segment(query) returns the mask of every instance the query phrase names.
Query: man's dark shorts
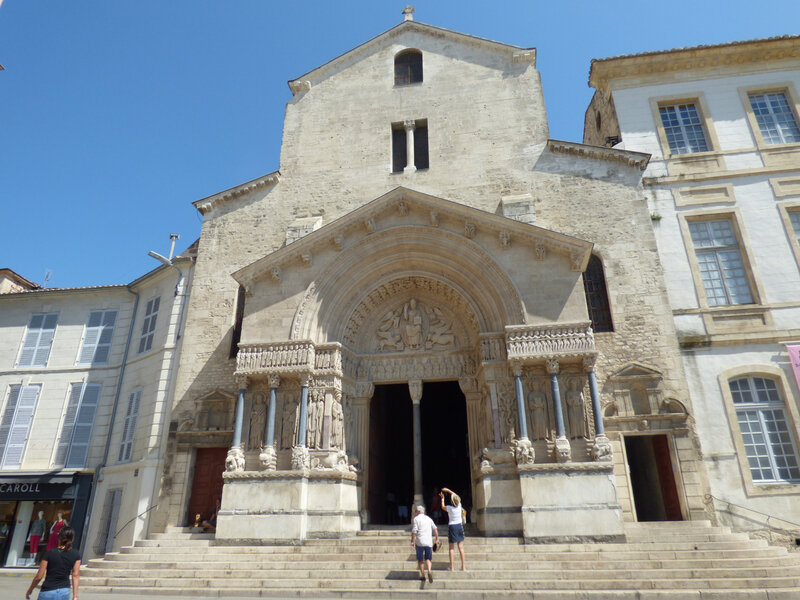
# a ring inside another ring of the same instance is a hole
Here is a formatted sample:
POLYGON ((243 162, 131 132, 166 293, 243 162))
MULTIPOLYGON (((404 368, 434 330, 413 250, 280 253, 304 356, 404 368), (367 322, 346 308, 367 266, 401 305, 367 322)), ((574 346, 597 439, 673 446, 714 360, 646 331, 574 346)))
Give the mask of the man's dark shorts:
POLYGON ((418 562, 425 560, 432 560, 432 547, 415 546, 416 552, 416 557, 418 562))

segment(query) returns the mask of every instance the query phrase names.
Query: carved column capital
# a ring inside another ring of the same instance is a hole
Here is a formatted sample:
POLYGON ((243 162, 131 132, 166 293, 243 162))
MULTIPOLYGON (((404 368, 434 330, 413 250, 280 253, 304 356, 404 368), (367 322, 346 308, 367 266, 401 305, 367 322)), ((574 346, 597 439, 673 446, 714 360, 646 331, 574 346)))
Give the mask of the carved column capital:
POLYGON ((586 372, 593 371, 595 367, 597 358, 596 356, 587 356, 583 358, 583 367, 586 372))
POLYGON ((558 360, 554 359, 549 359, 546 362, 547 373, 551 375, 559 373, 559 365, 558 360))
POLYGON ((516 378, 522 375, 523 366, 520 361, 514 360, 516 361, 511 361, 510 365, 511 367, 512 373, 516 378))
POLYGON ((422 391, 423 385, 421 380, 409 380, 408 382, 409 390, 413 404, 419 404, 421 400, 422 396, 422 391))
POLYGON ((237 385, 237 389, 241 390, 242 389, 246 389, 248 386, 248 377, 245 375, 237 375, 236 374, 235 379, 237 385))
POLYGON ((415 130, 416 124, 417 123, 413 120, 404 120, 403 122, 403 126, 406 131, 412 130, 411 131, 415 130))
POLYGON ((280 386, 280 377, 277 375, 269 375, 268 380, 268 384, 270 388, 276 388, 280 386))
POLYGON ((308 387, 311 381, 311 375, 307 373, 301 373, 299 377, 301 387, 308 387))

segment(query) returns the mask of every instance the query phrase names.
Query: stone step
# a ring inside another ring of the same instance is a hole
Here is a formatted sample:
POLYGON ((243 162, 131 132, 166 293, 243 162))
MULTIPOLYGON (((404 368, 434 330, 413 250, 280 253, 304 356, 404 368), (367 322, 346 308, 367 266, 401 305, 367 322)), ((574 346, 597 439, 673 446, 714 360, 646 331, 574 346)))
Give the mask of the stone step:
MULTIPOLYGON (((567 579, 510 580, 484 579, 447 579, 437 573, 433 576, 438 589, 467 590, 528 590, 534 589, 563 590, 641 590, 646 589, 679 590, 691 589, 695 590, 716 589, 734 590, 782 588, 800 588, 800 577, 718 578, 699 579, 695 578, 675 579, 664 578, 652 579, 596 578, 583 580, 567 579)), ((408 589, 419 584, 412 569, 383 579, 352 578, 336 580, 299 578, 295 579, 239 578, 216 579, 212 578, 185 579, 175 578, 167 580, 155 578, 117 579, 112 580, 91 576, 81 577, 81 583, 90 586, 99 585, 121 587, 149 587, 156 590, 163 587, 178 588, 184 587, 199 591, 209 589, 224 589, 232 596, 237 589, 266 589, 278 587, 289 589, 302 589, 315 588, 319 590, 337 589, 352 590, 369 588, 386 589, 408 589)))

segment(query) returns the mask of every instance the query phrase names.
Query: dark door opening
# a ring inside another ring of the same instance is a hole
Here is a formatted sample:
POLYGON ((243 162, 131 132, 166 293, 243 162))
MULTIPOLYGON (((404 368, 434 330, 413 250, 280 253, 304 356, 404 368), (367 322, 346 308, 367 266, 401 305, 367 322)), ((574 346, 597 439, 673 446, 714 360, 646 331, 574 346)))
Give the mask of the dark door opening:
POLYGON ((465 398, 456 381, 424 383, 421 407, 423 466, 423 495, 428 513, 438 524, 447 524, 447 514, 441 510, 440 503, 436 495, 441 487, 447 487, 460 495, 462 504, 468 515, 472 505, 472 493, 469 460, 468 428, 465 398))
POLYGON ((673 472, 668 440, 666 435, 625 436, 625 445, 630 478, 638 521, 673 521, 682 520, 679 497, 673 472))
POLYGON ((413 437, 412 404, 407 384, 377 385, 370 406, 368 502, 370 524, 408 524, 411 516, 410 509, 413 498, 413 437))
POLYGON ((211 447, 209 448, 197 448, 193 479, 187 517, 187 525, 193 525, 197 519, 196 515, 200 515, 200 521, 210 518, 216 507, 216 500, 222 497, 223 479, 222 475, 225 470, 225 461, 228 451, 228 447, 211 447))

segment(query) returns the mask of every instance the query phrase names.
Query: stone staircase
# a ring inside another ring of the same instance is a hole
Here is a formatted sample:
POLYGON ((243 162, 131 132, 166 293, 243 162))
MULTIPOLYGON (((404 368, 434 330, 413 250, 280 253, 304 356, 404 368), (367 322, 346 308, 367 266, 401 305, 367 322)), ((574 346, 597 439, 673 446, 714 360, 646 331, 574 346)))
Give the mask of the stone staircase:
POLYGON ((364 531, 355 537, 341 540, 309 540, 297 545, 216 546, 212 535, 175 528, 100 559, 91 560, 82 570, 81 586, 104 593, 152 593, 199 597, 339 598, 413 598, 535 600, 800 600, 800 553, 794 553, 702 521, 685 522, 627 524, 627 543, 526 545, 518 538, 468 537, 465 543, 468 572, 449 572, 447 545, 434 556, 434 583, 420 583, 408 532, 394 530, 364 531))

